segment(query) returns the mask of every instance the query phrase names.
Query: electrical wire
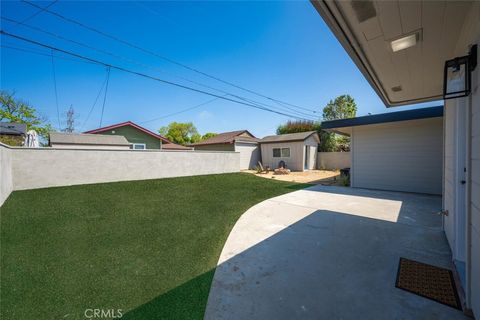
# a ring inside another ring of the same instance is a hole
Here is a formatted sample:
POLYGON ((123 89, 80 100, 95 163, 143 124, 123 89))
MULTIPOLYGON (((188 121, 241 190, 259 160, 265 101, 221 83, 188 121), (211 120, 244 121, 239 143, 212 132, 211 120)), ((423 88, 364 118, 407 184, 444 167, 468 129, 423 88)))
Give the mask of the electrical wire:
MULTIPOLYGON (((51 56, 52 55, 43 52, 31 50, 29 49, 12 46, 8 45, 0 44, 0 47, 8 49, 32 54, 36 54, 36 55, 48 57, 50 60, 51 56)), ((57 55, 56 58, 65 60, 78 62, 83 63, 92 64, 96 64, 91 62, 77 59, 72 59, 65 57, 57 55)))
POLYGON ((45 7, 40 9, 40 10, 31 15, 23 20, 22 23, 26 23, 25 22, 32 19, 52 6, 60 0, 55 0, 53 1, 45 7))
POLYGON ((93 111, 100 96, 107 81, 108 74, 106 71, 106 75, 104 81, 103 81, 99 91, 98 94, 97 94, 93 104, 90 109, 81 127, 81 131, 83 131, 83 129, 88 121, 93 111))
POLYGON ((137 45, 105 32, 63 15, 40 6, 27 0, 20 0, 23 2, 39 9, 44 9, 44 11, 61 19, 68 22, 79 26, 86 29, 123 44, 158 58, 204 76, 223 83, 244 91, 248 92, 272 101, 276 101, 282 104, 315 113, 317 112, 311 108, 307 108, 276 99, 246 88, 199 70, 152 51, 141 47, 137 45))
POLYGON ((104 96, 102 108, 101 112, 100 123, 99 127, 102 127, 102 123, 103 119, 105 106, 108 89, 109 80, 110 76, 111 67, 108 67, 107 70, 107 79, 106 83, 104 96))
MULTIPOLYGON (((136 61, 92 46, 84 43, 79 42, 37 27, 22 23, 13 19, 6 17, 1 16, 1 19, 12 23, 19 24, 25 27, 38 32, 46 34, 71 43, 105 54, 115 58, 118 58, 137 65, 167 74, 176 78, 213 90, 253 104, 256 104, 271 108, 276 108, 276 107, 257 101, 232 94, 220 89, 194 81, 184 77, 172 74, 161 69, 153 66, 142 63, 136 61)), ((312 120, 314 120, 312 115, 289 107, 287 106, 283 106, 276 102, 284 111, 289 112, 293 112, 297 115, 304 117, 312 117, 312 120)))
POLYGON ((46 48, 55 50, 59 52, 92 62, 119 70, 128 73, 133 74, 138 76, 174 86, 195 92, 204 94, 219 98, 228 101, 247 106, 267 111, 281 115, 302 120, 312 120, 306 118, 293 115, 278 111, 273 109, 267 108, 233 99, 202 90, 174 82, 166 80, 156 77, 140 72, 132 70, 119 66, 104 62, 69 51, 45 44, 17 35, 7 32, 3 30, 0 30, 0 34, 20 40, 46 48))

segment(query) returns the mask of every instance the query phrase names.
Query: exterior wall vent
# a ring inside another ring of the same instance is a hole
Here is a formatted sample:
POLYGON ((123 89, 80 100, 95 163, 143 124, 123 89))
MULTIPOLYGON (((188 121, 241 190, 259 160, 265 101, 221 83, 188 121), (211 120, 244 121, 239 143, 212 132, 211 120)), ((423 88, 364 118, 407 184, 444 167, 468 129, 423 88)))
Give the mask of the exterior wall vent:
POLYGON ((377 16, 376 10, 373 1, 369 0, 362 1, 356 0, 352 0, 351 3, 352 8, 359 22, 360 23, 377 16))
POLYGON ((402 87, 403 86, 394 86, 396 87, 392 87, 391 90, 394 92, 399 92, 403 90, 402 87))

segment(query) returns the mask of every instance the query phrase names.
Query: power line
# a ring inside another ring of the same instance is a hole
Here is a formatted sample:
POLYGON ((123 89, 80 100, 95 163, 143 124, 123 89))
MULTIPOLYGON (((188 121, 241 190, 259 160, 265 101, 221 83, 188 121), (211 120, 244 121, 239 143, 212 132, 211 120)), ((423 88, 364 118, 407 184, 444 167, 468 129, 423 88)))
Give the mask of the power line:
POLYGON ((99 127, 102 127, 102 124, 104 112, 106 100, 108 89, 109 80, 110 76, 110 72, 111 68, 109 66, 107 69, 107 78, 106 83, 104 96, 102 108, 101 112, 100 123, 99 127))
POLYGON ((58 129, 61 130, 60 114, 59 109, 58 97, 57 86, 56 76, 54 60, 54 49, 52 49, 51 52, 51 56, 52 70, 54 86, 55 98, 57 114, 58 125, 58 129))
POLYGON ((219 99, 220 98, 215 98, 202 103, 201 103, 191 107, 186 108, 176 112, 168 114, 163 116, 148 120, 140 122, 140 124, 143 124, 148 123, 166 118, 183 113, 194 109, 210 103, 215 101, 219 99))
POLYGON ((3 34, 7 36, 46 48, 51 49, 82 59, 119 70, 128 73, 174 86, 195 92, 204 94, 219 98, 228 101, 247 106, 267 111, 285 116, 302 120, 311 120, 306 118, 300 117, 275 110, 244 102, 236 100, 209 92, 181 84, 166 80, 122 67, 107 63, 72 52, 55 47, 33 40, 1 30, 0 29, 0 34, 3 34))
MULTIPOLYGON (((36 54, 36 55, 48 57, 50 60, 51 56, 51 55, 46 53, 32 50, 18 47, 8 45, 0 44, 0 47, 13 50, 19 51, 32 54, 36 54)), ((71 59, 66 57, 60 56, 57 55, 56 58, 83 63, 92 64, 96 64, 88 61, 87 61, 75 59, 71 59)))
POLYGON ((82 132, 85 125, 88 121, 93 111, 100 96, 107 81, 108 73, 107 71, 106 74, 106 75, 104 80, 97 95, 91 108, 90 109, 88 114, 81 127, 81 130, 82 132))
MULTIPOLYGON (((100 49, 87 44, 76 41, 37 27, 22 23, 13 19, 8 18, 2 16, 1 19, 12 23, 20 24, 25 27, 57 38, 98 52, 117 58, 121 59, 134 64, 164 73, 168 74, 172 76, 197 85, 219 92, 250 103, 265 106, 263 107, 275 108, 275 107, 264 103, 242 97, 211 86, 200 83, 181 76, 175 75, 153 66, 147 65, 125 57, 100 49)), ((293 112, 297 115, 304 117, 313 117, 313 115, 285 106, 281 105, 277 102, 275 103, 287 112, 293 112)))
POLYGON ((54 0, 44 8, 42 8, 38 11, 26 18, 21 22, 24 23, 29 20, 30 20, 46 10, 55 4, 59 0, 54 0))
POLYGON ((65 16, 58 13, 37 5, 27 0, 23 0, 21 1, 39 9, 43 9, 44 11, 61 19, 67 22, 75 24, 81 27, 121 43, 128 46, 136 49, 148 54, 159 58, 168 62, 215 80, 234 87, 241 90, 248 92, 272 101, 276 101, 289 106, 305 110, 311 112, 316 113, 316 111, 310 108, 306 108, 279 100, 262 94, 235 84, 204 72, 174 60, 165 56, 159 54, 147 49, 141 47, 125 40, 121 39, 116 36, 112 35, 73 19, 65 16))

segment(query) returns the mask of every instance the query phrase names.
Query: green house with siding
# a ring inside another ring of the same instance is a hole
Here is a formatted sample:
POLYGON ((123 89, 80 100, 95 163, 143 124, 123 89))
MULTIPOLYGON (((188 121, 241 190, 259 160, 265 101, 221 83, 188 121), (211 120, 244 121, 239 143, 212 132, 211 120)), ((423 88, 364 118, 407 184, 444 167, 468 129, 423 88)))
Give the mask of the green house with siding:
POLYGON ((88 134, 117 135, 124 136, 131 146, 131 149, 138 150, 154 149, 161 150, 159 149, 168 150, 191 150, 191 148, 186 147, 173 143, 166 138, 134 123, 130 121, 112 125, 84 132, 88 134))

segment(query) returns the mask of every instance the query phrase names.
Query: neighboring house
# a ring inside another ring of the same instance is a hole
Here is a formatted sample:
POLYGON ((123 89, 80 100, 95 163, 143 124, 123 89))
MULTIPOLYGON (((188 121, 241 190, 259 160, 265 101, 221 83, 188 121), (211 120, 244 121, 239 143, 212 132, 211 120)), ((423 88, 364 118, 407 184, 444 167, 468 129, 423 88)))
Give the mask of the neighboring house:
POLYGON ((280 161, 284 161, 287 168, 293 171, 302 171, 316 169, 317 150, 320 140, 317 131, 310 131, 306 132, 267 136, 260 140, 262 160, 263 166, 268 166, 272 169, 278 168, 280 161))
POLYGON ((153 149, 176 150, 191 150, 191 148, 178 145, 173 143, 166 138, 134 123, 130 121, 120 123, 92 130, 86 131, 85 134, 96 134, 111 135, 124 136, 131 145, 131 149, 138 150, 153 149))
POLYGON ((222 133, 200 142, 192 144, 191 145, 195 150, 214 151, 234 151, 240 153, 240 169, 254 169, 260 159, 259 139, 246 130, 240 130, 236 131, 222 133))
POLYGON ((0 142, 3 142, 9 145, 22 146, 24 143, 27 128, 25 124, 20 123, 0 122, 0 142))
MULTIPOLYGON (((480 86, 480 67, 473 62, 480 61, 478 50, 471 50, 473 46, 480 44, 480 1, 334 1, 312 0, 313 4, 326 23, 387 107, 418 103, 443 99, 445 74, 449 86, 453 85, 458 90, 471 84, 470 90, 466 90, 465 95, 452 95, 450 100, 444 100, 443 135, 443 151, 439 155, 443 164, 441 173, 443 181, 442 203, 443 227, 452 252, 453 264, 460 280, 466 310, 471 311, 476 318, 480 318, 480 86), (454 58, 469 56, 468 68, 464 65, 444 73, 446 62, 452 63, 454 58)), ((377 135, 372 135, 371 139, 377 139, 377 135)), ((319 64, 329 63, 320 60, 319 64)))
POLYGON ((443 138, 443 106, 435 107, 373 115, 354 118, 321 122, 322 129, 351 137, 350 155, 351 159, 350 182, 352 187, 368 188, 384 190, 438 194, 442 194, 442 160, 443 138))
POLYGON ((49 146, 53 148, 76 149, 101 149, 124 150, 130 150, 130 144, 125 137, 121 136, 112 135, 90 134, 67 133, 51 132, 49 135, 49 146))

